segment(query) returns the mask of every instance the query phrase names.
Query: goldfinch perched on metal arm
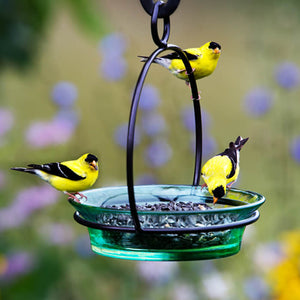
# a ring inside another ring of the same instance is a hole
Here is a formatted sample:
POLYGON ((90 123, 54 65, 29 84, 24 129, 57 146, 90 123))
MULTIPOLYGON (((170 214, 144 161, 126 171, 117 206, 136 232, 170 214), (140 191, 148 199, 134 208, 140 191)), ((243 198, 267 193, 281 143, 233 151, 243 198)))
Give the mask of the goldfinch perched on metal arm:
MULTIPOLYGON (((209 75, 212 74, 216 67, 219 58, 221 53, 221 46, 217 43, 212 41, 205 44, 199 48, 190 48, 183 50, 187 57, 191 65, 195 79, 200 79, 209 75)), ((189 84, 188 74, 187 73, 184 65, 178 54, 175 52, 173 52, 164 56, 155 58, 153 62, 157 63, 169 70, 170 72, 178 78, 186 81, 187 84, 189 84)), ((142 58, 141 61, 146 61, 148 57, 142 56, 138 56, 142 58)))
POLYGON ((88 153, 83 155, 76 160, 61 162, 49 163, 40 165, 36 164, 29 164, 27 168, 18 168, 20 167, 10 168, 13 170, 25 172, 30 173, 36 175, 51 185, 58 190, 63 192, 68 195, 76 201, 79 201, 75 195, 78 194, 82 197, 87 197, 78 192, 89 188, 93 185, 98 177, 98 158, 94 155, 88 153))
POLYGON ((203 167, 201 174, 205 182, 202 186, 203 187, 207 186, 209 192, 213 197, 213 202, 214 204, 222 197, 226 194, 226 188, 230 189, 233 184, 237 179, 239 174, 240 167, 239 166, 239 161, 240 151, 243 146, 248 140, 248 138, 243 139, 243 138, 239 136, 234 143, 232 142, 229 143, 229 148, 226 149, 221 153, 213 157, 206 162, 203 167))

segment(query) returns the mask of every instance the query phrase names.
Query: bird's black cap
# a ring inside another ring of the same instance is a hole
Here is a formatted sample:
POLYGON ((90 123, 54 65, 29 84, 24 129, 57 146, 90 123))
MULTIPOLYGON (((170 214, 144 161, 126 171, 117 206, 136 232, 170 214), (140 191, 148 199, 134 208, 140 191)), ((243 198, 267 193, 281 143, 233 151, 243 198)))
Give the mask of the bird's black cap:
POLYGON ((98 159, 95 155, 91 154, 88 154, 85 160, 86 162, 90 163, 94 161, 96 161, 97 163, 98 159))
POLYGON ((215 198, 216 197, 218 199, 219 199, 225 195, 225 191, 223 186, 219 186, 213 190, 212 191, 212 192, 215 198))
POLYGON ((221 51, 221 45, 215 42, 210 42, 209 48, 215 50, 213 49, 219 48, 221 51))

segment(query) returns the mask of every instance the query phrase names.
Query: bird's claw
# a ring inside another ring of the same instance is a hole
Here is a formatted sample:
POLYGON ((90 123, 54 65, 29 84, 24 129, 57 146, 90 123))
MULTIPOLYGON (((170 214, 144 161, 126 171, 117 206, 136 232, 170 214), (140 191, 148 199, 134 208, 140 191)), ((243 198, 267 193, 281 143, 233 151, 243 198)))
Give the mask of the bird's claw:
POLYGON ((80 199, 79 199, 75 196, 78 195, 82 198, 85 198, 87 201, 87 196, 84 195, 84 194, 77 192, 73 194, 72 193, 64 192, 65 194, 69 196, 69 198, 73 199, 74 201, 80 203, 80 199))
POLYGON ((87 200, 87 196, 81 193, 77 192, 76 194, 78 194, 81 198, 85 198, 85 200, 87 200))
POLYGON ((185 73, 187 76, 188 76, 192 74, 195 70, 195 68, 192 68, 192 72, 190 73, 189 74, 186 70, 185 73))
POLYGON ((228 191, 232 188, 232 185, 236 182, 233 182, 229 184, 225 187, 229 190, 228 191))
POLYGON ((206 186, 207 188, 207 184, 205 183, 204 183, 201 185, 201 189, 205 188, 206 186))

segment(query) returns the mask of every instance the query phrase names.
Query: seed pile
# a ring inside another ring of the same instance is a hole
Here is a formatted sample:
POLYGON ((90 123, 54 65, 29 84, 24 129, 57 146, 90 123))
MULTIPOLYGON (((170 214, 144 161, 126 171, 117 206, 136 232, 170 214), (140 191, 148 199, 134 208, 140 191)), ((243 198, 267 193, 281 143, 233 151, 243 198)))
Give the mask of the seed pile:
MULTIPOLYGON (((147 203, 144 205, 137 205, 137 210, 142 211, 195 211, 212 209, 211 207, 204 203, 199 203, 187 202, 189 203, 181 202, 170 201, 166 202, 161 202, 153 204, 149 204, 147 203)), ((104 207, 106 208, 125 210, 130 210, 130 208, 129 204, 124 204, 119 206, 115 205, 108 206, 104 207)))
MULTIPOLYGON (((136 206, 139 213, 139 218, 142 228, 198 228, 206 226, 226 224, 234 222, 237 218, 230 213, 218 214, 208 212, 213 209, 208 205, 203 203, 167 201, 161 202, 140 204, 136 206), (207 210, 207 214, 202 212, 207 210), (187 212, 193 212, 188 215, 187 212), (172 214, 173 211, 177 213, 172 214), (196 213, 198 210, 199 214, 196 213)), ((168 233, 160 234, 154 233, 150 236, 146 234, 129 233, 110 231, 103 231, 103 236, 107 242, 124 247, 132 247, 134 244, 137 248, 160 249, 182 249, 199 247, 201 248, 225 243, 230 239, 231 233, 230 229, 225 231, 213 232, 185 233, 168 233)), ((112 226, 129 227, 134 226, 130 213, 103 213, 98 217, 98 222, 103 224, 112 226)), ((110 205, 104 207, 109 209, 130 211, 129 203, 119 205, 110 205)))

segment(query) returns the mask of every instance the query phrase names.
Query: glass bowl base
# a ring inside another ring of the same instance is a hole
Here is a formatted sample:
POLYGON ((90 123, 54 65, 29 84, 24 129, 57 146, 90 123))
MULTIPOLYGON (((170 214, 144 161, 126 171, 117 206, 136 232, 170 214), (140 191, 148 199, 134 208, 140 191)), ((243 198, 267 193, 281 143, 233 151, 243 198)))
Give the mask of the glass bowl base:
POLYGON ((214 234, 214 238, 206 243, 188 243, 182 244, 182 240, 189 241, 203 238, 204 234, 193 235, 192 240, 189 234, 171 234, 168 241, 174 241, 178 240, 178 243, 171 242, 166 244, 166 235, 161 236, 155 235, 143 234, 140 236, 135 233, 120 233, 116 236, 108 232, 97 229, 89 228, 92 250, 97 254, 115 258, 133 260, 162 261, 178 261, 201 260, 221 258, 237 254, 240 250, 242 237, 245 227, 241 227, 224 232, 227 237, 227 240, 222 239, 218 240, 215 236, 216 233, 205 233, 208 234, 214 234))

